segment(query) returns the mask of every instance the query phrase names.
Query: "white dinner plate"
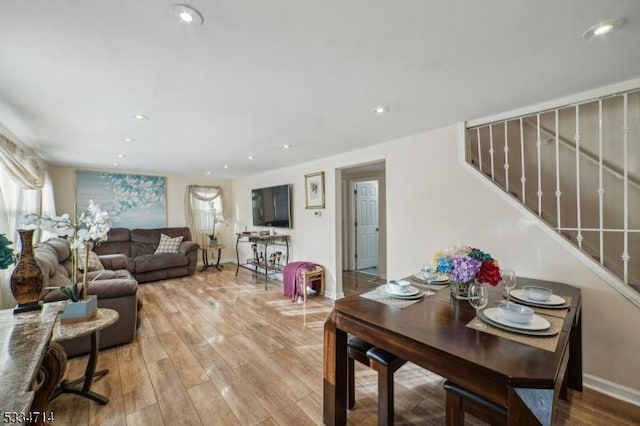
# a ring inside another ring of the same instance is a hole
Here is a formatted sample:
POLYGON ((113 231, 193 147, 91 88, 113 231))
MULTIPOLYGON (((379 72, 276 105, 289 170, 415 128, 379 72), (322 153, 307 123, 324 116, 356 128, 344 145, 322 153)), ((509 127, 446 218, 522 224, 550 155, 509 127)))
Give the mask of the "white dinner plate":
POLYGON ((420 292, 421 291, 417 288, 410 285, 406 290, 407 291, 402 292, 394 291, 390 285, 387 284, 383 286, 385 291, 389 294, 393 296, 400 296, 398 297, 407 296, 414 296, 420 292))
POLYGON ((542 317, 538 315, 534 314, 530 322, 526 324, 522 324, 509 321, 503 318, 500 313, 499 308, 495 307, 491 307, 493 308, 488 308, 483 311, 486 317, 490 320, 495 322, 512 328, 530 331, 537 331, 544 330, 548 329, 551 325, 549 321, 542 317))
POLYGON ((421 296, 421 291, 417 288, 410 285, 406 292, 401 293, 393 291, 389 285, 385 284, 378 287, 377 290, 387 294, 393 297, 405 299, 412 299, 421 296))
POLYGON ((509 295, 516 299, 518 299, 527 302, 534 303, 538 305, 546 305, 551 306, 558 305, 562 305, 566 303, 566 300, 560 296, 552 294, 548 301, 542 301, 531 299, 526 297, 523 289, 515 289, 510 291, 509 295))
MULTIPOLYGON (((431 280, 430 284, 433 285, 441 285, 448 284, 449 280, 447 276, 441 276, 431 280)), ((423 283, 427 283, 427 280, 423 278, 423 276, 421 272, 414 274, 413 277, 416 281, 423 283)))

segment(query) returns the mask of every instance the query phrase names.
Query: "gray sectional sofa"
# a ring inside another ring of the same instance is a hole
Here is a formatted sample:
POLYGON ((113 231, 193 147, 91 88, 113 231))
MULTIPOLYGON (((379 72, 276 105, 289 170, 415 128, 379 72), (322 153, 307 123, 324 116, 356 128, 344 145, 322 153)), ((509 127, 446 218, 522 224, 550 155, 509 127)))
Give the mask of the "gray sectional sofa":
POLYGON ((140 283, 190 275, 196 271, 197 257, 199 245, 191 240, 191 234, 188 227, 167 227, 169 228, 145 229, 114 228, 109 231, 107 240, 94 247, 93 251, 99 255, 124 254, 128 260, 127 268, 140 283), (173 238, 181 236, 184 237, 177 253, 169 254, 154 254, 160 242, 161 233, 173 238))
MULTIPOLYGON (((135 337, 137 325, 137 315, 139 307, 137 295, 138 283, 127 269, 127 258, 123 255, 111 255, 99 258, 105 270, 88 272, 88 294, 97 295, 99 308, 109 308, 118 311, 119 315, 117 322, 101 331, 100 336, 100 349, 128 343, 135 337)), ((56 287, 70 285, 72 266, 70 244, 68 240, 61 238, 53 238, 35 246, 34 253, 38 264, 43 272, 44 282, 44 287, 56 287)), ((90 340, 89 336, 79 338, 61 342, 68 356, 81 355, 90 352, 90 340)), ((59 290, 47 291, 45 288, 43 295, 44 302, 52 302, 67 299, 59 290)), ((78 273, 78 280, 82 280, 82 274, 78 273)))

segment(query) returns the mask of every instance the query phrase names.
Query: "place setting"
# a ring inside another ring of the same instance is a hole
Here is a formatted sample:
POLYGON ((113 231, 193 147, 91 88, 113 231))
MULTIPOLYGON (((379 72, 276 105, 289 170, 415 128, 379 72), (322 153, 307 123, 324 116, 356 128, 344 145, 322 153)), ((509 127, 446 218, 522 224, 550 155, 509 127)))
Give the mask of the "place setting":
POLYGON ((555 294, 554 295, 552 290, 545 287, 531 286, 525 286, 521 289, 514 289, 508 292, 508 298, 515 302, 529 306, 548 309, 565 309, 570 307, 570 302, 565 298, 555 294))
POLYGON ((435 294, 429 290, 424 291, 411 285, 411 283, 407 280, 390 280, 388 283, 378 286, 375 290, 362 294, 361 297, 373 300, 393 306, 403 308, 407 307, 419 301, 427 295, 435 294))
POLYGON ((388 283, 380 286, 375 290, 384 293, 391 297, 396 298, 407 300, 413 300, 423 298, 426 293, 411 285, 409 281, 405 280, 392 280, 388 283))
POLYGON ((544 317, 532 307, 520 302, 515 295, 519 295, 527 302, 542 304, 543 307, 554 306, 563 306, 568 302, 563 298, 554 294, 551 290, 543 287, 525 286, 519 291, 514 289, 516 280, 514 272, 509 270, 503 270, 503 282, 509 299, 500 301, 496 306, 486 307, 489 301, 488 290, 486 286, 472 284, 469 289, 468 301, 476 309, 476 317, 466 325, 474 329, 496 335, 551 351, 555 350, 557 338, 564 319, 556 317, 544 317), (539 339, 543 337, 555 337, 554 339, 539 339))
POLYGON ((417 273, 413 274, 410 279, 415 282, 419 285, 429 290, 437 291, 447 287, 450 283, 448 275, 444 274, 437 274, 431 266, 426 263, 421 270, 417 273))

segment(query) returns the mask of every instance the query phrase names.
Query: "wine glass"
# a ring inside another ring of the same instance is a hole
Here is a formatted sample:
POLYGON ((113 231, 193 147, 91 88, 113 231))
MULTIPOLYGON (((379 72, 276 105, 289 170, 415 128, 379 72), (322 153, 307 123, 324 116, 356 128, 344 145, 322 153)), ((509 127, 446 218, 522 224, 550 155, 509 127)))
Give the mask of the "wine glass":
POLYGON ((515 271, 510 269, 502 269, 501 272, 502 280, 503 280, 507 298, 508 298, 510 291, 516 287, 517 281, 517 277, 515 271))
MULTIPOLYGON (((432 267, 428 264, 424 264, 421 273, 422 271, 422 276, 424 281, 426 281, 429 286, 435 277, 435 274, 432 267)), ((428 288, 424 290, 424 294, 427 296, 431 296, 435 294, 435 292, 429 288, 428 288)))
POLYGON ((486 328, 486 325, 478 319, 478 314, 479 310, 483 308, 487 305, 488 301, 488 288, 484 285, 475 281, 469 285, 468 290, 468 299, 470 304, 475 308, 476 312, 476 320, 474 325, 479 328, 486 328))

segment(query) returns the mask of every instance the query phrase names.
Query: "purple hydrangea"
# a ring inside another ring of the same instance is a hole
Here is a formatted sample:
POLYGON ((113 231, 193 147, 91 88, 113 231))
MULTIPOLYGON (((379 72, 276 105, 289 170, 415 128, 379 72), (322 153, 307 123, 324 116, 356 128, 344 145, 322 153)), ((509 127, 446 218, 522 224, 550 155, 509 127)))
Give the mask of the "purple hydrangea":
POLYGON ((466 282, 472 280, 476 275, 480 269, 482 262, 465 255, 466 256, 456 256, 452 258, 452 269, 450 273, 450 279, 460 282, 466 282))

